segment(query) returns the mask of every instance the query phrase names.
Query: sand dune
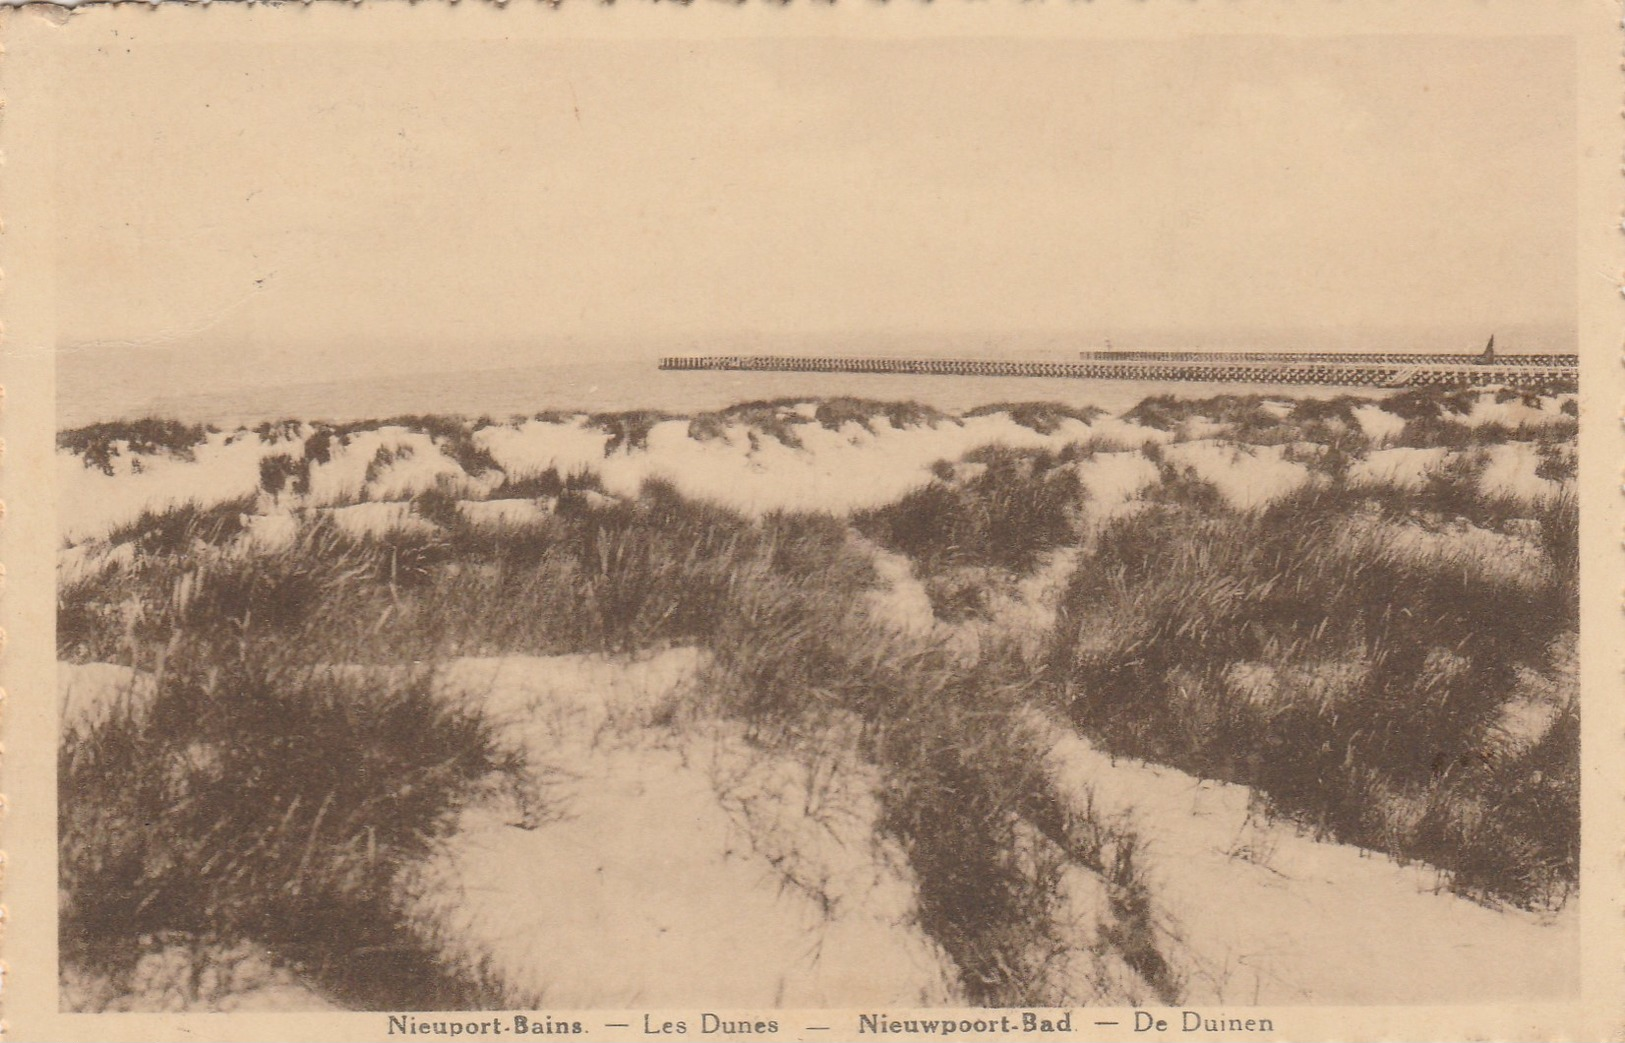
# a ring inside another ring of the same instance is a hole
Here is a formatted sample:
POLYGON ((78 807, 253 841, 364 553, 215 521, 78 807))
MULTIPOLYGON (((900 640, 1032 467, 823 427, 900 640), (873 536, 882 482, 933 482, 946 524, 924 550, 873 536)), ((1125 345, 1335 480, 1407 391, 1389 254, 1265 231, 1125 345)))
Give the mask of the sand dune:
MULTIPOLYGON (((1348 487, 1403 498, 1449 478, 1517 518, 1395 516, 1364 500, 1341 521, 1350 547, 1514 588, 1557 568, 1535 515, 1572 494, 1569 399, 1503 400, 1489 391, 1419 423, 1371 401, 1299 412, 1291 400, 1218 400, 1193 410, 1166 403, 1117 416, 1018 407, 894 422, 885 413, 822 423, 816 404, 785 403, 718 419, 553 417, 483 425, 444 421, 203 433, 193 447, 132 454, 126 442, 97 467, 61 450, 62 586, 103 614, 92 624, 125 641, 164 610, 182 619, 201 583, 189 572, 150 606, 121 584, 166 553, 197 569, 300 549, 317 522, 356 542, 398 536, 440 548, 567 520, 570 510, 614 516, 655 499, 646 483, 662 479, 684 497, 733 509, 753 533, 777 510, 835 516, 833 541, 872 573, 835 612, 881 646, 968 671, 1001 649, 1040 665, 1061 622, 1078 625, 1073 578, 1114 528, 1184 504, 1203 522, 1256 517, 1284 497, 1348 487), (933 557, 892 540, 911 516, 882 516, 914 491, 986 496, 964 510, 1018 512, 1039 481, 1065 491, 1059 537, 1019 566, 966 545, 933 557), (1024 477, 1013 506, 990 481, 1003 466, 1024 477)), ((449 655, 433 664, 435 698, 477 714, 524 760, 524 777, 471 798, 429 854, 393 878, 409 929, 443 967, 489 984, 513 1002, 542 1007, 910 1007, 968 1003, 973 995, 946 935, 922 911, 925 865, 882 820, 899 783, 875 752, 877 726, 826 691, 796 692, 818 711, 821 733, 778 742, 717 700, 715 663, 728 649, 691 638, 626 653, 449 655)), ((1551 1000, 1574 994, 1578 929, 1575 909, 1544 914, 1452 894, 1441 871, 1308 836, 1252 789, 1104 752, 1030 679, 1016 723, 1038 738, 1037 757, 1067 814, 1134 848, 1151 916, 1124 940, 1123 881, 1109 865, 1073 856, 1054 875, 1048 959, 1034 986, 1046 1001, 1328 1004, 1551 1000)), ((181 942, 145 954, 121 987, 70 967, 68 1001, 85 1007, 312 1008, 330 1000, 272 953, 181 942), (246 967, 200 990, 197 965, 246 967)), ((139 717, 164 684, 162 655, 149 670, 103 662, 62 663, 58 704, 65 736, 77 742, 124 716, 139 717)), ((1573 678, 1526 668, 1493 721, 1501 756, 1530 751, 1555 728, 1573 678)), ((319 662, 324 677, 395 684, 406 671, 357 656, 319 662)), ((1274 666, 1249 660, 1223 676, 1236 691, 1275 692, 1274 666)), ((1040 855, 1062 843, 1031 808, 1009 834, 1040 855)), ((374 625, 386 628, 405 615, 392 564, 374 625)), ((597 544, 569 568, 613 572, 617 548, 597 544)), ((498 567, 449 562, 435 580, 498 567)), ((1356 649, 1324 669, 1364 670, 1356 649)), ((763 588, 780 596, 797 581, 787 572, 763 588)), ((1441 653, 1423 664, 1443 678, 1452 664, 1441 653)))

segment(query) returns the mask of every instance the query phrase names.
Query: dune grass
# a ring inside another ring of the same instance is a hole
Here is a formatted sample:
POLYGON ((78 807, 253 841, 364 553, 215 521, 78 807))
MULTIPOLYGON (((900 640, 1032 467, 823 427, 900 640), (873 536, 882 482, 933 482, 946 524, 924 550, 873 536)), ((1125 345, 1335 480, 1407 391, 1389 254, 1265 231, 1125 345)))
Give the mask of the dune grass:
POLYGON ((968 477, 958 478, 952 468, 892 504, 854 515, 855 528, 887 547, 909 556, 923 573, 934 576, 953 566, 997 566, 1020 574, 1031 570, 1041 553, 1075 540, 1083 492, 1075 471, 1065 466, 1059 454, 1043 450, 1014 450, 997 444, 968 453, 963 462, 972 466, 968 477))
POLYGON ((696 414, 689 422, 688 437, 701 441, 713 441, 723 438, 730 427, 742 427, 753 440, 761 436, 771 438, 790 448, 802 448, 803 442, 796 429, 799 424, 807 422, 805 417, 794 410, 803 400, 792 398, 751 401, 733 405, 724 409, 696 414))
POLYGON ((749 585, 714 637, 710 683, 729 711, 752 724, 757 741, 782 749, 817 748, 817 736, 842 732, 835 722, 856 721, 860 755, 881 770, 881 831, 902 848, 917 884, 919 925, 952 957, 968 1002, 984 1005, 1050 1004, 1082 983, 1056 980, 1066 945, 1061 881, 1069 867, 1080 867, 1107 880, 1116 919, 1106 932, 1125 959, 1159 995, 1172 999, 1180 986, 1155 946, 1148 886, 1134 868, 1138 838, 1130 825, 1078 812, 1078 802, 1060 793, 1045 761, 1047 748, 1028 715, 1036 685, 1034 668, 1009 647, 990 646, 969 666, 935 644, 908 642, 844 611, 847 595, 814 572, 801 579, 771 575, 749 585))
POLYGON ((1333 470, 1367 451, 1371 446, 1359 423, 1354 411, 1376 400, 1350 394, 1325 399, 1305 398, 1290 402, 1254 394, 1244 395, 1226 394, 1203 399, 1192 399, 1169 395, 1150 396, 1122 417, 1158 430, 1179 433, 1188 422, 1200 419, 1217 424, 1217 430, 1210 436, 1254 446, 1312 444, 1324 448, 1327 468, 1333 470))
POLYGON ((894 428, 901 428, 925 426, 934 427, 940 424, 958 422, 952 415, 932 406, 911 400, 885 401, 845 396, 835 396, 819 400, 816 405, 815 421, 827 429, 838 430, 848 423, 855 423, 872 434, 875 420, 883 418, 894 428))
POLYGON ((596 472, 582 468, 561 473, 556 466, 550 466, 539 471, 505 473, 503 481, 489 493, 488 499, 556 499, 569 493, 578 493, 583 491, 604 492, 602 482, 596 472))
POLYGON ((287 441, 297 440, 304 426, 301 421, 282 419, 283 420, 261 422, 254 428, 254 432, 263 444, 274 445, 287 441))
MULTIPOLYGON (((477 714, 436 695, 429 670, 408 668, 371 677, 290 657, 291 643, 244 636, 231 645, 183 638, 167 647, 151 700, 127 700, 82 731, 71 726, 61 745, 59 818, 63 902, 59 927, 64 960, 117 975, 140 950, 142 937, 177 935, 223 941, 252 938, 339 1001, 383 1009, 462 1007, 500 999, 468 976, 447 974, 393 897, 395 875, 448 832, 455 811, 478 792, 518 773, 518 756, 499 747, 490 728, 477 714)), ((304 645, 341 659, 347 650, 306 631, 304 645)))
MULTIPOLYGON (((59 590, 59 656, 127 664, 157 678, 157 698, 63 741, 63 953, 112 968, 140 934, 259 940, 351 1005, 409 1007, 408 982, 447 1008, 512 1002, 477 977, 446 971, 390 902, 394 877, 444 836, 457 809, 521 768, 478 714, 434 694, 433 664, 468 655, 616 653, 698 644, 709 652, 710 709, 746 723, 753 741, 815 761, 831 735, 852 733, 881 780, 879 830, 904 853, 917 888, 917 921, 950 955, 970 1002, 1037 1006, 1062 995, 1065 875, 1082 869, 1106 881, 1111 915, 1100 937, 1167 1003, 1181 986, 1160 952, 1136 834, 1056 788, 1038 718, 1059 713, 1104 748, 1255 787, 1271 810, 1321 834, 1439 867, 1460 893, 1530 907, 1556 906, 1574 889, 1578 841, 1578 714, 1568 682, 1577 625, 1577 506, 1571 494, 1527 503, 1478 491, 1491 424, 1416 490, 1346 480, 1347 463, 1370 449, 1353 416, 1361 398, 1279 404, 1227 395, 1198 404, 1142 403, 1141 421, 1167 430, 1201 414, 1267 443, 1314 448, 1318 480, 1263 509, 1235 511, 1197 470, 1175 466, 1155 443, 1141 449, 1162 474, 1139 511, 1094 528, 1074 464, 1106 446, 1089 441, 1050 452, 991 447, 970 453, 894 504, 849 516, 785 511, 752 518, 649 480, 635 496, 610 497, 592 472, 506 474, 492 498, 541 500, 550 511, 526 522, 473 522, 449 488, 420 492, 412 511, 431 525, 360 536, 312 509, 289 544, 260 547, 244 537, 251 499, 149 512, 109 536, 124 552, 59 590), (945 620, 975 614, 992 577, 1026 575, 1054 548, 1080 546, 1082 556, 1042 662, 992 640, 971 657, 876 626, 861 607, 880 582, 866 539, 909 557, 945 620), (1489 558, 1461 552, 1464 526, 1501 542, 1489 558), (1527 704, 1546 716, 1539 732, 1517 732, 1510 710, 1527 704)), ((265 493, 308 492, 311 469, 375 424, 300 428, 304 444, 261 465, 265 493)), ((825 427, 936 424, 951 418, 918 405, 833 398, 815 405, 825 427)), ((473 472, 489 467, 467 421, 399 417, 473 472)), ((615 448, 639 446, 664 414, 641 412, 593 417, 615 448)), ((761 429, 801 422, 783 401, 716 413, 761 429)), ((1570 430, 1559 423, 1525 432, 1559 469, 1570 430)), ((1067 414, 1036 403, 1017 423, 1058 426, 1067 414)), ((1411 423, 1458 423, 1413 403, 1411 423)))
POLYGON ((1224 394, 1204 399, 1193 399, 1170 394, 1148 396, 1122 416, 1123 420, 1164 431, 1173 431, 1192 419, 1203 418, 1225 426, 1232 436, 1257 444, 1261 433, 1281 426, 1281 417, 1267 407, 1264 396, 1253 394, 1224 394))
MULTIPOLYGON (((306 523, 290 546, 204 556, 167 537, 146 546, 140 565, 63 594, 76 648, 90 644, 83 631, 103 625, 98 654, 157 674, 160 694, 149 710, 66 739, 63 757, 63 885, 86 899, 64 923, 66 953, 104 961, 136 932, 255 939, 359 1006, 396 1006, 403 978, 437 973, 389 901, 391 875, 423 853, 470 794, 515 769, 476 714, 438 701, 426 673, 393 666, 470 654, 621 652, 686 643, 710 648, 725 709, 801 757, 820 756, 808 730, 835 713, 862 721, 863 754, 882 770, 883 830, 897 841, 920 883, 920 924, 952 954, 968 995, 983 1003, 1041 1002, 1056 986, 1045 977, 1057 953, 1058 875, 1070 864, 1110 875, 1133 838, 1127 827, 1079 818, 1052 789, 1037 738, 1020 717, 1033 683, 1013 655, 993 656, 967 672, 940 648, 915 648, 861 623, 852 607, 877 576, 845 520, 820 513, 777 513, 755 520, 681 495, 657 480, 629 500, 561 498, 553 516, 525 525, 479 526, 445 515, 456 503, 420 496, 414 505, 437 529, 354 537, 321 520, 306 523), (105 828, 136 814, 157 825, 151 837, 105 828), (144 758, 141 779, 117 795, 109 791, 144 758), (368 963, 343 946, 398 955, 368 963), (139 602, 137 626, 112 608, 139 602)), ((440 980, 442 1002, 458 1007, 488 997, 479 982, 440 980)), ((1012 484, 1033 462, 991 454, 988 470, 1012 484)), ((1148 908, 1143 883, 1124 878, 1122 908, 1148 908)), ((178 516, 154 529, 185 528, 178 516)))
POLYGON ((187 424, 176 420, 148 417, 136 420, 99 423, 59 432, 57 436, 57 447, 79 455, 86 467, 93 467, 108 475, 114 474, 114 461, 126 452, 133 458, 149 455, 165 455, 182 460, 193 460, 196 447, 204 443, 217 429, 209 425, 187 424))
POLYGON ((1104 409, 1094 406, 1073 406, 1056 402, 1030 401, 997 403, 974 408, 964 414, 967 418, 991 415, 1005 414, 1015 423, 1043 435, 1050 435, 1058 431, 1066 420, 1074 420, 1086 425, 1106 414, 1104 409))
MULTIPOLYGON (((1258 788, 1276 810, 1328 836, 1436 865, 1464 893, 1531 906, 1559 905, 1574 887, 1578 836, 1577 749, 1560 723, 1531 747, 1503 741, 1498 724, 1526 674, 1549 678, 1578 623, 1572 504, 1552 504, 1536 514, 1544 555, 1519 570, 1402 536, 1408 531, 1430 532, 1440 516, 1509 522, 1507 502, 1483 501, 1464 511, 1478 494, 1446 477, 1422 495, 1332 485, 1306 488, 1263 509, 1236 513, 1204 498, 1180 496, 1108 525, 1067 591, 1053 649, 1057 695, 1083 730, 1109 749, 1258 788)), ((1561 701, 1554 708, 1561 723, 1574 709, 1561 701)))
POLYGON ((205 505, 192 500, 160 510, 144 509, 136 519, 113 528, 105 538, 114 547, 132 542, 142 554, 178 554, 190 549, 196 541, 212 546, 221 545, 244 531, 244 517, 255 512, 255 496, 245 495, 205 505))
POLYGON ((636 410, 599 412, 591 414, 586 418, 586 425, 601 430, 610 435, 604 447, 604 454, 607 458, 618 450, 631 451, 647 449, 649 434, 657 424, 667 421, 685 419, 679 415, 659 410, 636 410))

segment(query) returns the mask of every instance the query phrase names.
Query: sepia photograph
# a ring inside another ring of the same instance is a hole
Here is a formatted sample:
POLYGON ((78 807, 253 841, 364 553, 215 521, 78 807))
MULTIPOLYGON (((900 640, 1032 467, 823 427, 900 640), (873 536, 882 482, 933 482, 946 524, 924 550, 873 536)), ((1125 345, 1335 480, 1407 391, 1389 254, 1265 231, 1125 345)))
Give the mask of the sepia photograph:
POLYGON ((890 6, 872 35, 805 8, 782 34, 739 28, 668 34, 692 10, 532 11, 521 34, 489 7, 471 34, 367 39, 357 8, 214 9, 81 9, 49 29, 51 225, 49 498, 54 508, 54 971, 54 1011, 71 1015, 370 1015, 362 1035, 782 1038, 1287 1038, 1290 1008, 1582 1007, 1584 853, 1619 845, 1582 828, 1582 610, 1580 431, 1592 408, 1582 322, 1581 103, 1575 39, 1556 33, 1327 32, 903 33, 890 6), (247 28, 316 18, 267 44, 247 28))

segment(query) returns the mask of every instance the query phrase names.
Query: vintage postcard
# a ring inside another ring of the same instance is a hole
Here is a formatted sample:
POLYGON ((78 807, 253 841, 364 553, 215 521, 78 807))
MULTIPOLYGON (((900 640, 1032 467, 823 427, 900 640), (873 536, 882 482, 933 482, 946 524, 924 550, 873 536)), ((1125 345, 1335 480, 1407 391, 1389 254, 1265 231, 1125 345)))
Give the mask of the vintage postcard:
POLYGON ((0 19, 3 413, 4 1022, 12 1040, 1088 1041, 1625 1039, 1625 700, 1621 700, 1622 88, 1615 4, 1225 2, 1221 3, 365 3, 23 6, 0 19))

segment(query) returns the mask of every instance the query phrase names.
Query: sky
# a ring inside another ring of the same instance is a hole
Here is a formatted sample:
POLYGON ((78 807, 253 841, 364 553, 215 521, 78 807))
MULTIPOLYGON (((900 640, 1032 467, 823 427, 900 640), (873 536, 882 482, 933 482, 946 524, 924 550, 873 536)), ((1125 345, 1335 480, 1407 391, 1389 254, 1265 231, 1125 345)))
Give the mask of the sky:
POLYGON ((1113 344, 1477 350, 1492 331, 1509 350, 1574 350, 1575 266, 1573 56, 1560 38, 1215 37, 1155 40, 496 40, 316 48, 248 42, 203 50, 142 31, 63 52, 56 106, 59 378, 160 386, 170 392, 721 350, 907 350, 1016 355, 1113 344))

